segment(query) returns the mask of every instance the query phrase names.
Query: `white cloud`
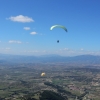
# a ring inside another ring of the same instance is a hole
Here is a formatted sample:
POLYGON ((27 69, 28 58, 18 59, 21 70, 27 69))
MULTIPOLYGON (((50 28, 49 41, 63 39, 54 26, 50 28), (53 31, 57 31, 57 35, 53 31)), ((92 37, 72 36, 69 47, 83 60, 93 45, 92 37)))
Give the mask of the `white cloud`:
POLYGON ((63 48, 65 49, 60 49, 60 51, 69 51, 71 49, 67 48, 63 48))
POLYGON ((19 43, 17 44, 23 43, 21 41, 11 40, 10 39, 9 43, 19 43))
POLYGON ((24 30, 30 30, 30 27, 24 27, 24 30))
POLYGON ((30 50, 32 51, 28 51, 26 52, 33 53, 31 52, 36 53, 40 51, 37 50, 30 50))
POLYGON ((7 19, 10 19, 11 21, 18 22, 24 22, 22 23, 29 22, 33 22, 35 21, 31 18, 27 16, 19 15, 17 16, 12 16, 7 19))
POLYGON ((37 34, 37 32, 32 32, 29 34, 33 35, 37 34))
POLYGON ((68 51, 69 49, 70 48, 65 48, 63 49, 68 51))
POLYGON ((46 53, 46 50, 41 51, 35 50, 24 50, 24 52, 31 53, 46 53))

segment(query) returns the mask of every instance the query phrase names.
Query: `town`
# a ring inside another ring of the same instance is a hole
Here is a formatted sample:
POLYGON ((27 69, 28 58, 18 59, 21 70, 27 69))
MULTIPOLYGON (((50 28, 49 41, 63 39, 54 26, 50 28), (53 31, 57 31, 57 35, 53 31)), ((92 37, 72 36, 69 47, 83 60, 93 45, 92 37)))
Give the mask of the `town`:
POLYGON ((21 63, 17 64, 8 64, 0 65, 0 100, 24 100, 25 97, 30 97, 35 99, 29 99, 32 100, 41 100, 43 99, 39 99, 39 93, 43 92, 44 91, 51 91, 57 93, 63 97, 65 98, 62 100, 99 100, 100 96, 99 93, 100 95, 100 69, 98 69, 98 66, 94 68, 91 68, 94 66, 92 66, 88 68, 81 66, 80 67, 75 65, 76 66, 69 66, 66 64, 59 64, 47 63, 43 64, 39 63, 21 63), (41 76, 42 71, 46 73, 45 76, 41 76))

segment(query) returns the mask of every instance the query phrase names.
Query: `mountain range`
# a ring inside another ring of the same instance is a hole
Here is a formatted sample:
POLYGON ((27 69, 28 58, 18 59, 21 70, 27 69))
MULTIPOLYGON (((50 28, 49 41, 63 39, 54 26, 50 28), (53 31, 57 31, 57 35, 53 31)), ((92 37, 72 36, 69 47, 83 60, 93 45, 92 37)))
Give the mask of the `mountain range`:
POLYGON ((87 64, 100 64, 100 56, 92 55, 85 55, 73 56, 69 57, 67 56, 53 55, 52 54, 50 55, 34 56, 30 56, 20 55, 14 55, 4 54, 0 54, 0 63, 8 62, 17 63, 72 63, 87 64))

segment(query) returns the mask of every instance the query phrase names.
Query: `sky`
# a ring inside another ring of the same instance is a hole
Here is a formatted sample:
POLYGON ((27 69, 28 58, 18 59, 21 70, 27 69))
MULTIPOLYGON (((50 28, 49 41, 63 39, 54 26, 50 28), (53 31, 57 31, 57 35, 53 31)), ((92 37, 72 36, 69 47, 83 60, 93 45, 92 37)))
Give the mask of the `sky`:
POLYGON ((55 54, 65 56, 70 56, 81 55, 85 54, 100 55, 100 4, 100 0, 0 0, 0 53, 3 54, 25 55, 33 55, 37 56, 42 55, 55 54), (56 24, 65 26, 67 28, 68 32, 66 32, 62 29, 60 28, 56 28, 51 31, 50 28, 51 26, 56 25, 56 24), (61 42, 57 43, 57 41, 58 40, 61 42))

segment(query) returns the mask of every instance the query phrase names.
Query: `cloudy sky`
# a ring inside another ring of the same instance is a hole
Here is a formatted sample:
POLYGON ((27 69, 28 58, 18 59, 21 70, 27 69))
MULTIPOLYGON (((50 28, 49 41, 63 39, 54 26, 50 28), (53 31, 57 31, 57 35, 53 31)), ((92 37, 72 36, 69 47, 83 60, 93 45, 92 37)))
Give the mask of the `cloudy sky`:
POLYGON ((87 54, 100 55, 100 0, 0 0, 0 53, 7 54, 36 55, 53 54, 57 54, 67 56, 72 56, 76 55, 87 54), (58 28, 56 28, 51 31, 50 28, 52 25, 56 25, 57 24, 63 25, 67 28, 68 32, 66 32, 62 29, 58 28), (57 43, 57 41, 58 40, 61 42, 57 43))

